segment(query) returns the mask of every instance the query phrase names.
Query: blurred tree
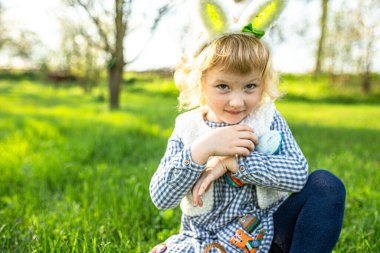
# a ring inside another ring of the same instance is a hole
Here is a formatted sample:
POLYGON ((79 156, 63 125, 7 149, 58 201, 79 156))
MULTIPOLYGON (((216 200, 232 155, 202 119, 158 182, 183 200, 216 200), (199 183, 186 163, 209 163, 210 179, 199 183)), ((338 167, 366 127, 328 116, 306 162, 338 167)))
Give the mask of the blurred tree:
POLYGON ((5 28, 3 18, 4 8, 2 4, 0 0, 0 50, 7 44, 8 40, 6 26, 5 28))
POLYGON ((34 65, 33 59, 39 57, 35 57, 35 51, 37 47, 41 45, 41 42, 36 34, 30 31, 20 29, 16 29, 16 27, 9 24, 4 20, 3 15, 6 10, 0 1, 0 51, 4 50, 4 55, 10 58, 10 63, 12 59, 23 59, 23 64, 29 67, 34 65), (9 27, 12 27, 12 33, 9 27))
POLYGON ((362 76, 362 90, 367 94, 371 92, 371 74, 376 53, 375 45, 380 42, 380 31, 378 22, 380 11, 380 0, 364 0, 359 4, 359 8, 357 8, 359 19, 358 19, 359 33, 361 38, 358 42, 359 49, 362 53, 358 58, 358 70, 362 76))
MULTIPOLYGON (((62 0, 66 3, 75 8, 79 8, 83 9, 94 26, 99 39, 99 40, 93 42, 107 54, 107 69, 109 92, 109 105, 112 110, 120 107, 120 94, 124 65, 131 63, 125 61, 125 53, 124 44, 125 38, 131 30, 130 23, 131 15, 133 7, 133 0, 114 0, 112 10, 105 5, 110 4, 109 0, 105 2, 93 0, 62 0)), ((156 17, 152 19, 153 23, 151 29, 151 34, 155 31, 160 21, 170 8, 172 0, 168 1, 163 6, 159 8, 156 17)), ((90 33, 87 38, 91 38, 90 33)))
POLYGON ((380 28, 378 25, 378 13, 380 13, 380 0, 364 0, 360 2, 353 2, 352 4, 342 1, 340 7, 332 14, 332 21, 329 25, 329 30, 327 35, 325 51, 325 65, 330 72, 336 75, 348 73, 359 73, 362 77, 362 90, 366 93, 371 92, 371 82, 370 78, 376 54, 376 50, 375 45, 380 43, 380 28))
POLYGON ((98 84, 104 64, 103 57, 103 51, 98 48, 83 30, 83 26, 77 24, 65 19, 61 20, 61 25, 63 33, 61 44, 61 57, 63 57, 61 64, 59 67, 63 75, 70 76, 75 76, 86 93, 91 92, 92 88, 98 84))
POLYGON ((320 21, 320 34, 317 51, 315 68, 314 71, 314 76, 316 76, 321 73, 321 64, 323 60, 323 52, 325 45, 326 30, 327 26, 328 8, 328 0, 321 0, 322 13, 320 21))
POLYGON ((34 32, 26 31, 19 31, 16 36, 16 37, 11 40, 13 40, 11 45, 10 46, 14 56, 17 56, 21 58, 26 60, 30 60, 33 59, 34 48, 41 43, 40 39, 38 37, 34 32))

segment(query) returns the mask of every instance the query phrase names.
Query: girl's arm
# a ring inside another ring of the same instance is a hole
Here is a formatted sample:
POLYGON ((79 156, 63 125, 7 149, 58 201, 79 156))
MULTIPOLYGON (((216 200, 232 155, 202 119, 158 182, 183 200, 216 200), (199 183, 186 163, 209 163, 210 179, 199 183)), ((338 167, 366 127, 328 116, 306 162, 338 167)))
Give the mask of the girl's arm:
POLYGON ((231 170, 233 176, 247 184, 252 184, 284 191, 296 192, 301 190, 306 182, 308 175, 308 164, 305 158, 295 140, 286 122, 277 110, 271 127, 272 130, 277 130, 281 132, 283 136, 282 145, 277 155, 268 155, 255 151, 251 152, 247 157, 230 158, 227 165, 228 169, 231 170))
POLYGON ((167 209, 174 208, 179 204, 181 200, 190 190, 203 171, 205 166, 194 163, 191 158, 190 153, 190 148, 184 146, 181 140, 176 136, 175 131, 169 139, 167 148, 164 157, 163 157, 157 170, 152 177, 150 184, 150 192, 151 198, 156 207, 163 210, 167 209))
POLYGON ((257 138, 250 127, 243 125, 238 125, 215 129, 204 134, 194 140, 191 145, 185 146, 177 133, 181 133, 189 130, 182 126, 189 124, 189 120, 180 115, 176 121, 176 127, 172 135, 169 139, 166 152, 160 164, 151 181, 150 188, 150 192, 153 203, 160 209, 167 209, 176 207, 184 196, 189 192, 203 171, 210 156, 226 156, 234 154, 247 155, 255 148, 254 143, 258 143, 257 138))

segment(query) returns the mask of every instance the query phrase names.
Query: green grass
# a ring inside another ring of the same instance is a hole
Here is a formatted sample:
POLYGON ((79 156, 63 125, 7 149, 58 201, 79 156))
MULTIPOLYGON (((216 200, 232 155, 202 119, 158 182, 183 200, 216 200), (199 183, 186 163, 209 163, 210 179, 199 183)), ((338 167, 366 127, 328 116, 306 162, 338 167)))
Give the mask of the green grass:
MULTIPOLYGON (((126 81, 122 98, 122 109, 110 113, 106 103, 99 98, 99 94, 105 94, 105 87, 95 90, 92 95, 87 95, 74 86, 55 88, 37 80, 29 81, 25 78, 0 80, 0 252, 147 252, 152 246, 178 231, 180 219, 180 209, 163 212, 157 210, 151 202, 148 190, 150 179, 162 156, 176 116, 176 92, 171 81, 152 76, 126 81)), ((356 100, 349 105, 345 99, 342 104, 334 95, 315 96, 316 89, 322 94, 327 88, 323 82, 318 81, 311 87, 311 81, 303 88, 301 78, 289 77, 284 81, 290 95, 279 101, 276 106, 286 118, 310 165, 311 171, 320 168, 328 169, 339 176, 345 183, 347 190, 346 212, 343 231, 334 252, 377 252, 380 247, 380 227, 379 220, 380 200, 380 144, 380 107, 375 98, 356 100)), ((350 94, 345 94, 346 98, 355 97, 350 94)))

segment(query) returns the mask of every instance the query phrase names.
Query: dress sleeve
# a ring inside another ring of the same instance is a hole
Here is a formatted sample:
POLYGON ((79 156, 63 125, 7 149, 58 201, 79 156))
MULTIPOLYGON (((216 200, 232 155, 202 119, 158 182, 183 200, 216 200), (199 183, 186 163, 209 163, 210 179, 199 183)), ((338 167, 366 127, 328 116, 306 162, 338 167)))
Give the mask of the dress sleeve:
POLYGON ((167 149, 159 165, 150 182, 150 192, 151 198, 156 207, 163 210, 167 209, 174 208, 179 204, 181 200, 191 189, 194 184, 201 174, 204 169, 205 165, 200 165, 192 161, 190 151, 190 146, 185 146, 178 135, 176 129, 175 129, 168 141, 167 149))
POLYGON ((277 130, 281 132, 283 138, 279 152, 274 155, 268 155, 255 151, 251 152, 248 157, 238 157, 238 168, 237 172, 232 174, 232 176, 237 178, 247 184, 253 184, 262 187, 271 188, 283 191, 296 192, 301 190, 306 182, 308 175, 308 164, 301 150, 295 140, 285 120, 278 111, 276 111, 274 117, 271 127, 271 130, 277 130))

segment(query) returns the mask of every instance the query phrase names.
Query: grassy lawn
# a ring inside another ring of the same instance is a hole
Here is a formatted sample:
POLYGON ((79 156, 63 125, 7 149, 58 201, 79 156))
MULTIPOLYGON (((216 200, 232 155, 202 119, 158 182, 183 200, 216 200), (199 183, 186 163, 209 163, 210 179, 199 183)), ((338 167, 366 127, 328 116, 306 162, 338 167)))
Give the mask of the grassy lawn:
MULTIPOLYGON (((179 230, 180 210, 158 211, 151 202, 148 189, 150 180, 163 154, 177 114, 175 89, 170 81, 151 76, 135 78, 134 83, 124 86, 121 110, 110 112, 100 95, 105 93, 105 87, 96 90, 90 95, 85 95, 80 88, 68 85, 56 88, 46 83, 24 79, 14 80, 10 79, 0 80, 0 252, 147 252, 152 246, 179 230)), ((347 190, 346 211, 343 231, 334 252, 377 252, 380 247, 380 223, 379 219, 380 201, 380 102, 376 96, 370 99, 344 94, 344 98, 326 92, 326 84, 320 81, 303 85, 300 78, 289 77, 284 79, 284 85, 289 92, 288 96, 278 102, 277 107, 285 117, 309 162, 311 171, 322 167, 338 175, 345 183, 347 190)))

